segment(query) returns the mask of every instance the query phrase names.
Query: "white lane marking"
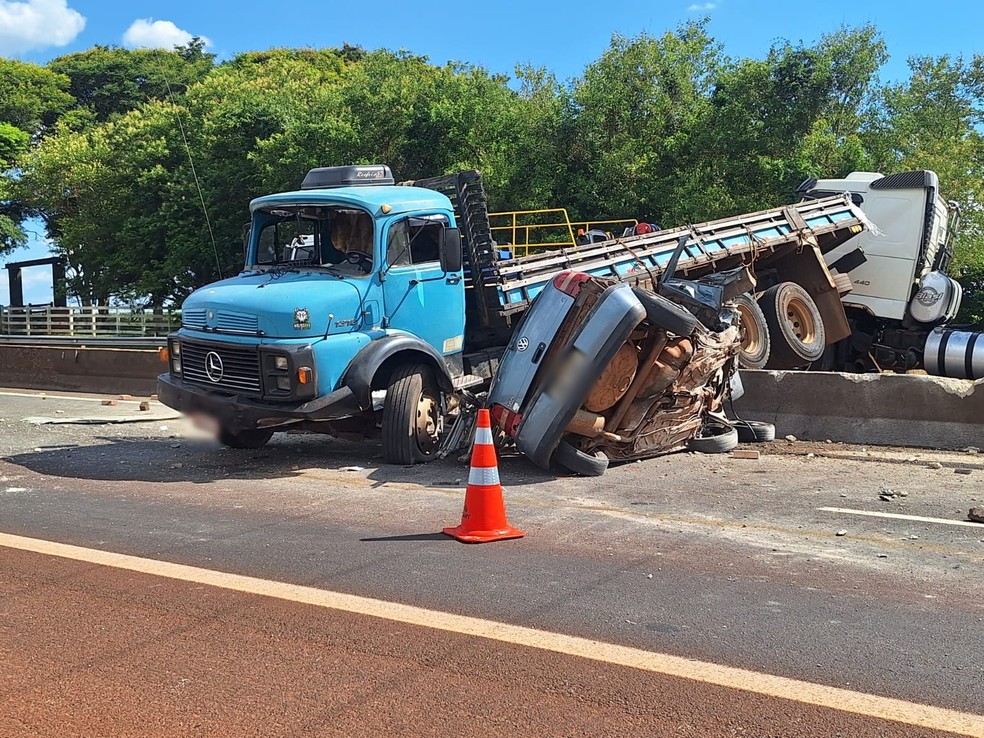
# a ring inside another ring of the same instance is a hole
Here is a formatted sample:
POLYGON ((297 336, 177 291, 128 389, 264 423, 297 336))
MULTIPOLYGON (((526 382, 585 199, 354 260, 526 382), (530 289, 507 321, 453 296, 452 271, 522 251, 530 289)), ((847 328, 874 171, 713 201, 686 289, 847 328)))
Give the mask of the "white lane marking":
POLYGON ((969 527, 975 527, 984 532, 984 524, 972 522, 910 515, 893 513, 859 510, 845 508, 827 507, 822 507, 817 510, 842 514, 848 514, 872 517, 877 517, 906 520, 917 522, 924 522, 969 527))
POLYGON ((168 562, 0 533, 0 546, 130 571, 367 616, 548 651, 836 710, 976 738, 984 738, 984 717, 947 709, 833 687, 573 636, 353 595, 168 562))

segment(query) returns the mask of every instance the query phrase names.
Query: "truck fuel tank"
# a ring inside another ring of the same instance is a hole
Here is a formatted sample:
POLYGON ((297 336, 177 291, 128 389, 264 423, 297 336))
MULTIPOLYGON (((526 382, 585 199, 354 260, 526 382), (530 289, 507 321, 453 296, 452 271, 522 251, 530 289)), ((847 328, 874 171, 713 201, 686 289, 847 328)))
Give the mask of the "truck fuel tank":
POLYGON ((984 378, 984 334, 971 331, 951 330, 938 328, 931 333, 926 342, 924 350, 924 366, 929 374, 954 378, 977 379, 984 378))

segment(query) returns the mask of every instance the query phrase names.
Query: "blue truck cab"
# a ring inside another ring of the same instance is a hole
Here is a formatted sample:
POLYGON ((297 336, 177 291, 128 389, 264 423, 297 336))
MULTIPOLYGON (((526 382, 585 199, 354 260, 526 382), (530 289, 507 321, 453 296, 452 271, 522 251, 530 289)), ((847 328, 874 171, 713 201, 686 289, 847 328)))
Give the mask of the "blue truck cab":
POLYGON ((197 290, 182 303, 182 328, 168 338, 169 371, 159 377, 160 401, 184 413, 208 417, 226 445, 242 448, 262 447, 277 430, 300 429, 342 436, 382 436, 384 457, 394 464, 429 460, 437 450, 448 396, 464 383, 465 293, 461 240, 450 198, 433 189, 396 185, 388 166, 353 166, 313 169, 307 174, 300 190, 260 197, 250 202, 251 223, 244 241, 246 266, 240 274, 197 290))

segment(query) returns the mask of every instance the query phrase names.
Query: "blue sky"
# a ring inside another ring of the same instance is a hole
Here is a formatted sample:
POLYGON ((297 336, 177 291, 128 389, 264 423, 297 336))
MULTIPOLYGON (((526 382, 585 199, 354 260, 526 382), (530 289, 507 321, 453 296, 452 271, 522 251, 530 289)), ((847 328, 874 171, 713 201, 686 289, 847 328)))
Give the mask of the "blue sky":
MULTIPOLYGON (((905 77, 907 56, 984 53, 984 4, 977 0, 955 0, 930 4, 908 0, 867 0, 852 2, 794 2, 774 0, 621 0, 582 2, 495 0, 469 3, 434 0, 358 2, 298 0, 256 2, 252 0, 0 0, 0 54, 42 63, 58 55, 96 45, 168 45, 192 35, 204 36, 221 60, 245 50, 284 46, 337 46, 345 42, 371 48, 405 48, 440 63, 450 60, 471 62, 508 75, 518 62, 546 66, 563 79, 575 76, 604 50, 613 32, 632 36, 644 30, 657 35, 692 17, 710 16, 710 31, 732 56, 762 56, 777 39, 809 42, 843 24, 856 25, 872 22, 882 31, 892 57, 882 73, 887 80, 905 77)), ((26 273, 25 298, 42 303, 51 299, 48 275, 26 273)), ((45 247, 37 243, 8 257, 13 261, 44 255, 45 247)), ((8 300, 6 280, 0 278, 0 305, 8 300)))

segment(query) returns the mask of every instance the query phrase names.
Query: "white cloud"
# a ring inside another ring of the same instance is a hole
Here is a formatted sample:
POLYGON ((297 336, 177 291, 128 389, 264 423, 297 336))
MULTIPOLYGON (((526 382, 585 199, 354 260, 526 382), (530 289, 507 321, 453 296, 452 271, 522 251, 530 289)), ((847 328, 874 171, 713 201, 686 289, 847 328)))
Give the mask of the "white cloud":
POLYGON ((713 2, 706 2, 702 4, 693 4, 688 7, 688 11, 694 12, 709 11, 713 10, 717 7, 717 3, 713 2))
MULTIPOLYGON (((171 21, 157 20, 149 18, 135 20, 123 35, 123 43, 129 48, 157 48, 170 50, 177 46, 188 44, 193 38, 193 34, 178 27, 171 21)), ((201 37, 206 46, 211 46, 211 41, 205 37, 201 37)))
POLYGON ((75 10, 68 7, 67 0, 0 0, 0 55, 16 56, 26 52, 43 48, 64 46, 73 41, 84 28, 86 23, 85 17, 75 10))

